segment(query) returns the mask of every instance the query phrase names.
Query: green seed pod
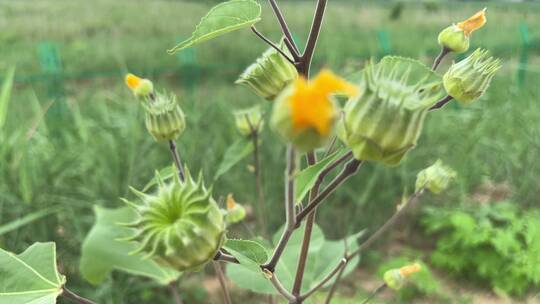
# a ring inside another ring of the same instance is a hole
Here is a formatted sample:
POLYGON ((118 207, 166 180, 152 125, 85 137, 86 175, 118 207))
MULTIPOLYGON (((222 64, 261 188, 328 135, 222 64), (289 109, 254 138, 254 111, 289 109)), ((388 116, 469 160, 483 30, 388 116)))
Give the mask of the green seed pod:
POLYGON ((156 141, 171 140, 175 140, 182 134, 185 129, 185 121, 184 114, 177 102, 176 97, 172 95, 157 94, 155 98, 147 100, 142 104, 146 110, 146 116, 145 120, 146 128, 156 141))
POLYGON ((434 164, 418 173, 416 183, 416 191, 418 191, 422 188, 426 188, 433 193, 437 194, 441 192, 446 189, 451 181, 456 178, 457 174, 454 170, 447 166, 443 164, 439 158, 434 164))
POLYGON ((462 61, 453 64, 443 77, 444 86, 448 94, 455 99, 462 105, 466 105, 470 104, 482 96, 487 89, 494 75, 501 68, 501 60, 489 56, 488 51, 483 49, 476 49, 472 54, 462 61))
POLYGON ((387 286, 394 290, 398 290, 402 288, 405 283, 405 279, 401 274, 399 270, 400 269, 392 269, 385 272, 383 278, 387 286))
POLYGON ((270 122, 272 127, 285 141, 293 144, 298 151, 303 152, 311 151, 324 145, 332 135, 332 131, 326 134, 322 134, 313 128, 306 128, 298 129, 294 128, 292 114, 292 108, 289 99, 292 95, 294 91, 294 86, 290 85, 276 98, 270 122))
POLYGON ((464 30, 460 28, 456 25, 451 25, 440 32, 438 36, 438 42, 442 47, 447 49, 456 53, 462 53, 466 52, 469 48, 470 42, 469 36, 466 35, 464 30))
POLYGON ((256 106, 246 109, 238 110, 233 113, 235 118, 235 124, 238 130, 242 135, 246 136, 250 136, 254 132, 261 132, 263 125, 263 119, 262 112, 260 106, 256 106))
POLYGON ((369 63, 362 72, 360 86, 361 94, 346 103, 343 117, 337 124, 337 134, 352 150, 356 159, 381 161, 387 165, 397 165, 407 152, 415 146, 421 132, 428 109, 436 103, 443 95, 442 85, 440 77, 420 62, 410 59, 390 56, 384 58, 377 64, 369 63))
POLYGON ((171 267, 180 271, 197 270, 213 258, 223 243, 225 236, 225 226, 223 216, 218 206, 211 195, 211 191, 205 188, 201 176, 195 182, 186 169, 185 181, 181 182, 176 174, 171 182, 165 183, 157 173, 159 187, 156 194, 150 195, 131 189, 142 202, 136 203, 123 200, 133 207, 138 215, 138 220, 128 225, 136 230, 136 234, 126 240, 139 242, 140 247, 132 254, 145 253, 145 258, 152 258, 158 262, 171 267))
MULTIPOLYGON (((292 64, 273 48, 271 47, 259 58, 243 72, 235 83, 245 85, 253 89, 256 94, 267 100, 271 101, 291 82, 298 77, 297 71, 293 64, 292 64)), ((279 46, 286 54, 290 54, 283 42, 279 46)))

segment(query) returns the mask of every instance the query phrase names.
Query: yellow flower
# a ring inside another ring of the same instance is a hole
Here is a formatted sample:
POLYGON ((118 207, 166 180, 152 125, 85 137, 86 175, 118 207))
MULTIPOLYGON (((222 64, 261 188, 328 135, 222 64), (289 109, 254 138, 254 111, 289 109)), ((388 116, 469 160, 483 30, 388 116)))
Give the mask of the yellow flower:
POLYGON ((359 92, 356 87, 335 75, 328 70, 322 70, 315 79, 309 82, 304 78, 299 78, 294 81, 294 93, 290 96, 289 100, 292 112, 293 128, 297 130, 313 127, 320 135, 326 135, 330 132, 332 123, 336 114, 336 109, 329 98, 332 93, 341 92, 349 96, 354 96, 359 92))
POLYGON ((153 91, 153 85, 151 81, 150 80, 141 78, 133 74, 129 73, 125 76, 125 81, 126 85, 130 88, 137 97, 145 97, 150 95, 153 91))
POLYGON ((487 21, 486 16, 486 8, 484 8, 466 20, 457 24, 457 27, 464 31, 464 32, 466 36, 470 36, 472 32, 482 27, 486 22, 487 21))
POLYGON ((421 271, 422 268, 420 264, 416 263, 413 264, 401 267, 399 270, 399 272, 404 278, 408 277, 413 274, 421 271))

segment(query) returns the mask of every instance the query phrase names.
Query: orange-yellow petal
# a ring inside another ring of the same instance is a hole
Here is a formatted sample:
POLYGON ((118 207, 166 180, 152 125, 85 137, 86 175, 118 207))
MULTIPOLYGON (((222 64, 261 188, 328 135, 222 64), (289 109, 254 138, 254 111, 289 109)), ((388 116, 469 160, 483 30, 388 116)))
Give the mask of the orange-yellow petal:
POLYGON ((229 193, 227 197, 227 202, 226 200, 227 205, 227 209, 230 210, 235 208, 236 206, 236 202, 233 197, 232 193, 229 193))
POLYGON ((129 73, 125 76, 125 82, 128 87, 132 90, 136 89, 140 84, 142 80, 141 78, 133 74, 129 73))
POLYGON ((293 128, 299 130, 310 127, 314 128, 320 135, 326 135, 330 132, 332 124, 336 114, 336 109, 329 98, 332 93, 338 92, 342 92, 350 96, 357 94, 357 88, 327 70, 323 70, 318 74, 314 80, 309 82, 300 77, 294 81, 294 92, 290 98, 291 108, 292 112, 293 128))
POLYGON ((404 277, 407 277, 413 274, 421 271, 421 265, 417 263, 414 264, 405 266, 400 268, 399 270, 400 274, 404 277))
POLYGON ((465 35, 469 36, 472 32, 482 27, 487 22, 486 15, 486 8, 482 9, 484 10, 481 10, 466 20, 457 24, 457 27, 463 30, 465 34, 465 35))

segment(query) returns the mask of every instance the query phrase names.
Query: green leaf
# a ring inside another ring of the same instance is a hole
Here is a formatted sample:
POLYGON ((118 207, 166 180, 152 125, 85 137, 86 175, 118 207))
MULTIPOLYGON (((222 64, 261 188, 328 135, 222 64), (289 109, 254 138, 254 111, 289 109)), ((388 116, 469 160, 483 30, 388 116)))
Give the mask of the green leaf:
POLYGON ((268 258, 267 250, 261 245, 255 241, 245 240, 232 239, 225 242, 224 248, 237 258, 241 265, 246 267, 252 271, 263 274, 259 265, 265 263, 268 258))
POLYGON ((169 54, 173 54, 184 49, 233 31, 251 26, 261 20, 261 7, 256 1, 250 0, 232 0, 217 5, 210 10, 207 15, 203 17, 190 38, 187 39, 168 51, 169 54))
MULTIPOLYGON (((164 168, 159 171, 159 175, 161 179, 165 181, 171 178, 176 174, 178 174, 178 172, 175 165, 174 164, 172 165, 164 168)), ((158 181, 157 176, 154 176, 144 187, 142 191, 143 192, 145 192, 158 183, 158 181)))
POLYGON ((333 153, 322 160, 313 165, 306 168, 298 173, 295 178, 295 183, 296 195, 295 200, 298 204, 306 196, 309 191, 314 185, 316 183, 318 175, 330 164, 346 153, 347 153, 345 147, 333 153))
POLYGON ((92 284, 99 284, 108 276, 113 269, 118 270, 132 274, 151 278, 164 285, 176 280, 180 275, 180 273, 172 269, 164 267, 149 259, 144 259, 138 255, 128 254, 136 249, 136 245, 130 242, 118 241, 118 239, 129 236, 133 234, 132 229, 124 227, 118 225, 118 223, 125 223, 135 221, 135 213, 131 208, 127 207, 115 209, 107 209, 97 206, 94 208, 96 216, 96 222, 84 240, 82 247, 82 255, 80 263, 80 270, 83 277, 92 284))
POLYGON ((13 231, 30 223, 41 218, 57 212, 60 208, 47 208, 45 209, 41 209, 26 215, 25 216, 0 226, 0 235, 13 231))
MULTIPOLYGON (((308 254, 308 260, 304 276, 303 293, 318 283, 337 265, 344 255, 345 247, 344 240, 340 240, 332 241, 326 240, 322 231, 316 224, 313 228, 310 248, 308 254)), ((304 226, 294 232, 291 237, 276 268, 276 273, 280 280, 284 286, 292 286, 296 271, 298 261, 298 257, 302 243, 304 231, 304 226)), ((261 273, 257 273, 239 265, 230 264, 227 269, 229 278, 237 285, 258 293, 269 294, 277 294, 274 288, 269 281, 261 273)), ((353 251, 356 247, 355 241, 363 232, 347 237, 348 248, 353 251)), ((356 257, 349 264, 345 270, 345 274, 349 273, 357 264, 360 258, 356 257)), ((274 244, 279 239, 282 229, 274 235, 274 244)))
POLYGON ((22 253, 18 255, 0 249, 0 304, 51 304, 56 303, 56 299, 62 292, 62 288, 66 281, 65 277, 59 274, 56 265, 56 256, 55 243, 35 243, 22 253))
POLYGON ((0 92, 0 131, 5 124, 8 110, 9 103, 11 98, 11 94, 14 78, 15 71, 15 67, 11 67, 8 71, 3 83, 2 88, 0 92))
POLYGON ((254 147, 252 141, 248 138, 241 138, 237 141, 227 149, 215 175, 214 180, 216 180, 231 169, 235 165, 239 162, 244 158, 253 152, 254 147))

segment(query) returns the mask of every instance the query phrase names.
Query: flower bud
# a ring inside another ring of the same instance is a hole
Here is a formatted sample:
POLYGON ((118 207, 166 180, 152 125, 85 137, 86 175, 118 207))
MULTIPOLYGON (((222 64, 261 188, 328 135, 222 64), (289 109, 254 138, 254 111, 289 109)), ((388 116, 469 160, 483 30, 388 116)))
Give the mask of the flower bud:
POLYGON ((469 48, 470 43, 469 39, 472 32, 482 27, 486 23, 486 19, 485 14, 486 9, 483 9, 464 21, 450 26, 441 31, 438 37, 438 42, 442 47, 454 52, 459 53, 466 52, 469 48))
POLYGON ((186 169, 185 182, 180 181, 177 175, 167 185, 156 172, 159 187, 156 194, 151 195, 132 189, 141 201, 137 203, 123 200, 134 208, 137 214, 135 222, 126 225, 135 229, 135 234, 125 240, 138 242, 139 248, 131 254, 144 253, 146 258, 151 258, 160 263, 180 271, 197 270, 207 262, 212 260, 224 241, 225 229, 223 216, 218 206, 212 197, 210 191, 205 188, 201 176, 195 182, 186 169))
POLYGON ((185 128, 185 121, 184 114, 177 102, 176 96, 172 95, 157 94, 154 99, 144 102, 143 105, 146 110, 146 116, 145 120, 146 128, 156 141, 171 140, 175 140, 178 136, 182 134, 185 128))
POLYGON ((434 164, 418 173, 416 183, 416 192, 423 188, 427 189, 433 193, 437 194, 445 190, 448 186, 451 181, 457 177, 457 173, 449 167, 443 164, 439 158, 434 164))
POLYGON ((428 109, 432 106, 442 97, 443 91, 440 77, 420 62, 410 59, 399 57, 390 56, 382 59, 378 64, 370 63, 365 67, 361 74, 360 81, 361 94, 349 100, 344 107, 344 114, 337 125, 337 133, 341 140, 353 151, 355 158, 362 160, 368 160, 381 161, 387 165, 397 165, 407 152, 415 146, 420 135, 428 109))
POLYGON ((338 77, 329 71, 323 69, 313 81, 308 82, 303 78, 299 78, 282 92, 276 99, 273 109, 271 120, 271 124, 274 130, 281 135, 284 140, 291 143, 301 152, 306 152, 322 146, 326 143, 332 132, 337 113, 337 107, 335 103, 331 98, 331 94, 337 92, 342 92, 349 96, 357 94, 357 88, 338 77))
POLYGON ((401 289, 405 283, 406 278, 415 273, 420 272, 422 268, 420 264, 416 263, 414 264, 405 266, 398 269, 392 269, 385 272, 383 277, 385 282, 387 286, 395 290, 401 289))
MULTIPOLYGON (((265 99, 271 101, 289 84, 299 76, 295 67, 295 66, 282 56, 278 51, 271 47, 259 58, 243 72, 235 83, 245 85, 253 89, 255 93, 265 99)), ((290 54, 283 42, 279 46, 286 54, 290 54)))
POLYGON ((482 96, 487 89, 494 75, 501 68, 501 60, 489 56, 488 51, 481 49, 477 49, 472 54, 462 61, 453 64, 443 77, 444 86, 448 94, 463 105, 467 105, 473 102, 482 96))
POLYGON ((260 106, 257 106, 250 108, 236 111, 233 113, 235 118, 235 124, 237 129, 240 133, 245 136, 250 136, 254 132, 261 132, 263 125, 263 121, 262 112, 260 106))
POLYGON ((130 73, 126 75, 125 80, 126 85, 130 88, 136 97, 144 98, 145 97, 149 97, 153 92, 154 91, 153 84, 150 80, 141 78, 133 74, 130 73))
POLYGON ((232 194, 227 195, 227 209, 225 217, 227 223, 233 224, 242 221, 246 216, 246 211, 244 207, 236 202, 234 199, 232 194))

